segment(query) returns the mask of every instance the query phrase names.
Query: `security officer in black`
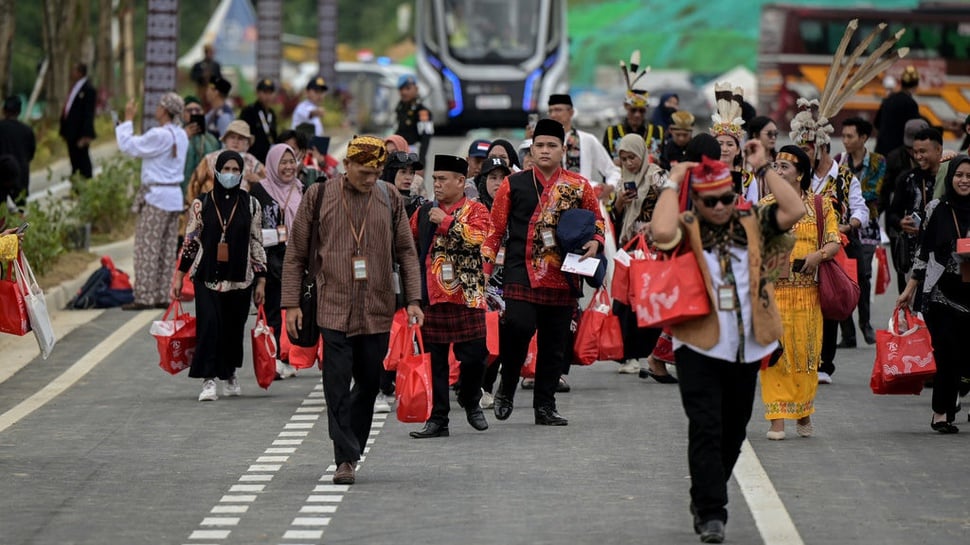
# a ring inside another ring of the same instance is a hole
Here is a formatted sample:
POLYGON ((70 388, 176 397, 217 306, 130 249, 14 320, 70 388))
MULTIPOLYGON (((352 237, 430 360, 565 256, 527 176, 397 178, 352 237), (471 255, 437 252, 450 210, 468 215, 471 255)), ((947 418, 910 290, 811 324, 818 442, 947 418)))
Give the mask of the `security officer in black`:
POLYGON ((261 162, 265 164, 267 153, 272 144, 276 141, 277 135, 276 116, 271 107, 275 95, 276 89, 274 81, 268 78, 262 78, 256 85, 257 100, 243 109, 240 114, 240 119, 247 123, 254 138, 253 142, 248 151, 261 162))
POLYGON ((418 100, 418 87, 415 77, 411 75, 402 75, 397 82, 400 96, 400 101, 396 108, 396 112, 398 123, 396 133, 404 137, 410 146, 419 145, 418 155, 420 162, 424 164, 434 130, 431 112, 418 100))

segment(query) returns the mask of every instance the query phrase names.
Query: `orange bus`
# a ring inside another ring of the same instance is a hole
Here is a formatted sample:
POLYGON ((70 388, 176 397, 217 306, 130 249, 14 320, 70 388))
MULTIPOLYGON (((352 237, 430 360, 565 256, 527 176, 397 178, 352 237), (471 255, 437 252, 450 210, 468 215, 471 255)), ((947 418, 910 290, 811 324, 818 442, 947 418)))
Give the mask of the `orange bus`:
MULTIPOLYGON (((875 79, 862 89, 847 103, 839 117, 859 115, 872 121, 882 100, 890 90, 884 85, 891 75, 897 83, 905 66, 914 66, 920 73, 920 85, 916 94, 921 113, 932 125, 955 131, 961 136, 964 118, 970 111, 970 2, 924 2, 914 9, 820 8, 767 3, 762 10, 758 59, 758 84, 759 108, 773 118, 783 130, 787 130, 791 119, 797 112, 796 102, 799 97, 818 98, 836 50, 850 19, 859 19, 859 26, 849 46, 849 52, 881 22, 887 23, 885 38, 905 27, 906 32, 897 46, 910 48, 909 54, 891 67, 883 77, 875 79)), ((873 50, 881 43, 877 39, 869 51, 873 50)))

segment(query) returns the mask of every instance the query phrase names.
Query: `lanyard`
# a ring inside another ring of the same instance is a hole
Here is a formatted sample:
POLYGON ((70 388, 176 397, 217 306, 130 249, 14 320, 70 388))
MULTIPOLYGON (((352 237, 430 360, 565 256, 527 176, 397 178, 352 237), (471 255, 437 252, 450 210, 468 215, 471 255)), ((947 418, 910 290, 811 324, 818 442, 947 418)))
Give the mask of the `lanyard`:
POLYGON ((230 214, 228 221, 224 221, 220 212, 218 202, 214 203, 216 213, 221 225, 220 225, 222 232, 222 242, 225 242, 226 238, 226 233, 228 225, 232 220, 236 211, 239 201, 239 196, 237 196, 230 214))
POLYGON ((356 244, 355 255, 360 255, 361 251, 361 244, 365 231, 367 218, 369 214, 370 207, 373 200, 373 189, 371 190, 363 216, 359 230, 359 232, 354 226, 350 210, 346 200, 346 196, 343 188, 341 188, 341 199, 348 219, 348 223, 356 244))
MULTIPOLYGON (((541 195, 542 191, 539 189, 540 185, 535 174, 534 169, 532 173, 533 175, 533 183, 534 189, 536 193, 537 199, 537 207, 541 206, 541 195)), ((544 191, 544 187, 542 185, 543 189, 544 191)))

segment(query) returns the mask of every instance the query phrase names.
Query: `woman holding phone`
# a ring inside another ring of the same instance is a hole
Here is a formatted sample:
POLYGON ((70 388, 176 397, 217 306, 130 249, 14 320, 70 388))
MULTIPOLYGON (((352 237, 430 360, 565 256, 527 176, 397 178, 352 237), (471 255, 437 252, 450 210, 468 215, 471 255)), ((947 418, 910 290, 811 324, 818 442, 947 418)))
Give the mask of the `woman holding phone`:
MULTIPOLYGON (((765 417, 771 422, 767 437, 771 440, 785 439, 785 419, 796 419, 798 436, 812 436, 814 430, 810 415, 814 413, 814 400, 818 384, 818 372, 822 343, 822 317, 816 271, 821 262, 833 258, 840 246, 837 216, 829 199, 820 198, 822 215, 817 214, 814 194, 809 190, 812 180, 812 169, 808 155, 797 146, 789 145, 780 149, 771 168, 800 193, 806 212, 790 231, 795 237, 794 247, 788 256, 790 267, 781 266, 781 276, 775 283, 775 295, 784 328, 784 335, 781 341, 784 353, 776 364, 761 371, 762 396, 765 407, 765 417), (819 244, 818 222, 822 224, 823 238, 819 244)), ((760 201, 761 206, 770 205, 776 202, 774 195, 769 195, 760 201)))

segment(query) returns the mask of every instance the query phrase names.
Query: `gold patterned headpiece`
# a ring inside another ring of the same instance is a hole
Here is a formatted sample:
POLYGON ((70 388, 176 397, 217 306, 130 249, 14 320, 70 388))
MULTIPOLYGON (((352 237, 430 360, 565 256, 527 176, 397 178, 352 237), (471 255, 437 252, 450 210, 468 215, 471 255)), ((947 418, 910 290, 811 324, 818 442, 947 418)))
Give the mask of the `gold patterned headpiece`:
POLYGON ((624 102, 625 104, 634 108, 647 108, 649 93, 645 90, 636 87, 636 85, 651 69, 649 66, 645 67, 640 66, 641 56, 639 50, 635 50, 631 55, 629 66, 622 59, 619 63, 620 69, 624 79, 627 89, 624 102))
POLYGON ((372 136, 356 136, 349 142, 346 158, 350 161, 357 163, 369 168, 382 168, 387 161, 388 155, 385 145, 382 139, 372 136))
POLYGON ((743 91, 740 87, 732 87, 732 83, 715 83, 716 112, 712 116, 713 123, 709 133, 714 137, 725 135, 732 136, 740 145, 744 140, 744 131, 742 127, 744 121, 742 117, 743 91))

